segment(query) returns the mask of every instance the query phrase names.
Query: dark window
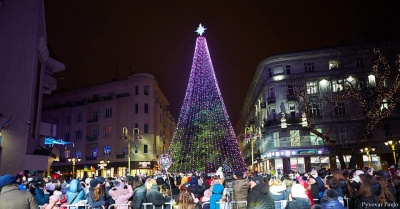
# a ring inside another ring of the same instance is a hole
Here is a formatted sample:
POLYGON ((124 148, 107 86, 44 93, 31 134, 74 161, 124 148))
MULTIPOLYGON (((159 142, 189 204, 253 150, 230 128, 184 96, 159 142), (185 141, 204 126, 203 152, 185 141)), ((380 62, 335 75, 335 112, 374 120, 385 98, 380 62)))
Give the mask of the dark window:
POLYGON ((147 154, 148 152, 148 145, 146 143, 144 146, 144 153, 147 154))
POLYGON ((137 114, 139 112, 139 108, 138 104, 135 104, 135 113, 137 114))
POLYGON ((149 86, 144 86, 144 95, 149 95, 149 86))
POLYGON ((287 74, 291 74, 291 65, 286 65, 286 72, 287 74))
POLYGON ((357 57, 356 60, 356 66, 359 67, 364 67, 364 61, 362 57, 357 57))
POLYGON ((305 71, 306 72, 314 72, 314 63, 312 62, 308 63, 304 63, 305 71))
POLYGON ((148 124, 144 124, 144 133, 148 133, 148 124))
POLYGON ((139 86, 135 86, 135 95, 138 95, 139 93, 139 86))
POLYGON ((144 104, 144 113, 149 113, 149 105, 148 104, 144 104))

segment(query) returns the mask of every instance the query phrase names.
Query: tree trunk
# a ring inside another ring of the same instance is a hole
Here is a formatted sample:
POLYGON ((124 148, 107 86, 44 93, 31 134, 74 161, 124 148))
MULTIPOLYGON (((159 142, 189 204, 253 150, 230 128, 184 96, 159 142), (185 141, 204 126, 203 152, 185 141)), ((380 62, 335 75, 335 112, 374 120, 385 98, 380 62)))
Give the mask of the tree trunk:
POLYGON ((341 169, 343 170, 347 168, 346 164, 344 160, 342 150, 340 146, 338 146, 336 147, 337 151, 337 154, 340 164, 341 169))
POLYGON ((355 145, 354 143, 354 146, 352 150, 351 158, 349 163, 349 167, 347 168, 351 169, 355 169, 356 167, 356 163, 357 165, 358 158, 360 155, 359 151, 361 146, 360 143, 356 143, 355 145))

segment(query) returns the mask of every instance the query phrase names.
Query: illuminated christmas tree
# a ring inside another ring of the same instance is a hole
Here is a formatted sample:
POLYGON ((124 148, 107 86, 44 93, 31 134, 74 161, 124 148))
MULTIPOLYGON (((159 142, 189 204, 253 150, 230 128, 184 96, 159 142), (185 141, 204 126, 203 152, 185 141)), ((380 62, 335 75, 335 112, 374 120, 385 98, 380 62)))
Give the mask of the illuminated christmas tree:
POLYGON ((177 127, 174 133, 171 145, 169 151, 173 162, 170 170, 175 171, 190 171, 194 170, 210 172, 214 172, 225 164, 235 169, 246 171, 246 166, 240 152, 237 140, 221 95, 213 67, 206 40, 202 35, 205 29, 201 24, 196 31, 200 36, 197 38, 194 56, 188 85, 178 121, 177 127))

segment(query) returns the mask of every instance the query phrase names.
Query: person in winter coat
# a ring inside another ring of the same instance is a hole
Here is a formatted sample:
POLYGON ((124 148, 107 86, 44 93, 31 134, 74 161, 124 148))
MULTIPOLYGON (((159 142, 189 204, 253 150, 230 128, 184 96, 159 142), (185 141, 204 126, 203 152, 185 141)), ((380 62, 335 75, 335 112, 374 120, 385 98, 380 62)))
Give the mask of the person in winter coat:
POLYGON ((45 186, 45 181, 42 179, 34 177, 29 183, 29 191, 35 198, 38 204, 39 205, 43 205, 47 203, 48 203, 50 194, 46 189, 45 186))
POLYGON ((85 200, 86 198, 85 192, 84 191, 79 181, 79 180, 74 179, 70 182, 69 186, 66 191, 66 198, 69 206, 70 205, 75 204, 82 200, 85 200))
MULTIPOLYGON (((116 186, 109 190, 109 193, 112 198, 115 202, 115 204, 127 204, 129 200, 129 198, 133 195, 133 191, 132 187, 128 181, 127 189, 124 189, 125 185, 124 182, 120 182, 116 181, 114 184, 114 186, 116 186)), ((126 209, 129 207, 125 206, 127 207, 118 207, 118 209, 126 209)))
POLYGON ((94 179, 90 181, 90 187, 87 200, 90 207, 94 209, 102 209, 102 206, 105 206, 106 203, 104 199, 104 195, 102 192, 100 180, 94 179))
POLYGON ((176 202, 177 204, 178 205, 174 206, 174 209, 194 209, 195 207, 195 199, 194 195, 188 188, 184 187, 183 187, 180 192, 176 202))
MULTIPOLYGON (((166 202, 167 201, 165 197, 159 192, 159 188, 157 184, 156 180, 150 178, 146 180, 145 186, 147 191, 146 194, 146 202, 151 203, 156 206, 154 208, 156 209, 161 209, 162 207, 166 202)), ((170 208, 170 204, 163 208, 169 209, 170 208)))
POLYGON ((321 198, 325 201, 321 204, 321 209, 346 209, 343 204, 339 202, 338 197, 338 195, 336 191, 332 189, 329 189, 325 191, 323 197, 321 198))
POLYGON ((372 185, 373 180, 372 179, 373 177, 369 175, 366 175, 360 179, 362 179, 360 186, 359 192, 356 198, 355 207, 357 209, 364 209, 367 204, 371 206, 366 208, 370 209, 376 209, 381 208, 378 206, 379 202, 379 198, 375 195, 373 193, 372 185))
POLYGON ((212 195, 211 195, 209 203, 210 209, 220 209, 220 204, 217 204, 218 201, 219 203, 222 197, 223 197, 224 187, 219 181, 220 180, 214 180, 211 187, 212 195))
POLYGON ((255 176, 250 178, 250 186, 251 190, 250 191, 247 198, 247 209, 273 209, 275 208, 275 204, 272 195, 269 190, 269 189, 264 182, 264 180, 262 176, 255 176))
POLYGON ((49 202, 48 204, 44 204, 42 208, 43 209, 58 209, 60 208, 58 204, 56 203, 59 201, 59 197, 57 195, 53 195, 49 197, 49 202))
POLYGON ((38 205, 37 202, 34 197, 31 193, 26 191, 22 191, 14 184, 15 180, 15 176, 8 174, 6 174, 0 178, 0 190, 1 188, 0 196, 0 209, 38 209, 38 205))
POLYGON ((188 187, 189 190, 193 193, 195 197, 199 199, 203 196, 204 192, 204 191, 203 187, 198 184, 198 179, 195 177, 191 177, 190 182, 189 181, 190 185, 188 187))
MULTIPOLYGON (((248 196, 248 192, 250 187, 250 185, 247 179, 243 179, 243 177, 244 173, 242 171, 238 170, 236 172, 235 170, 233 177, 235 180, 232 182, 233 192, 232 200, 235 201, 246 201, 248 196)), ((246 204, 244 203, 238 203, 238 207, 237 208, 235 204, 233 207, 239 209, 246 209, 246 204)))
POLYGON ((64 194, 63 195, 61 191, 55 190, 53 194, 54 195, 58 196, 59 200, 58 200, 57 204, 59 204, 61 209, 68 209, 65 207, 63 207, 63 205, 67 205, 68 204, 67 201, 66 196, 64 194))
POLYGON ((146 193, 147 191, 141 179, 137 176, 135 176, 132 183, 132 187, 134 190, 134 194, 132 198, 131 205, 132 209, 144 209, 143 203, 146 202, 146 193))
POLYGON ((306 193, 306 191, 303 185, 299 184, 296 184, 292 186, 291 194, 289 196, 289 200, 287 204, 286 209, 306 209, 311 208, 312 205, 306 193))

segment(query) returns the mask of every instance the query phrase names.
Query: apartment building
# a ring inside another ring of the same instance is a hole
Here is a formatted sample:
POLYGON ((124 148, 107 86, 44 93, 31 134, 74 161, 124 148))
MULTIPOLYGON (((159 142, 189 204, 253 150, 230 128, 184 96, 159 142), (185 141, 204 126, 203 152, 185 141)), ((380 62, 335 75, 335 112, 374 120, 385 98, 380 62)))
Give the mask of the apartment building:
MULTIPOLYGON (((319 49, 280 54, 268 57, 259 64, 246 98, 236 130, 240 141, 242 152, 249 168, 265 173, 281 171, 287 173, 291 170, 299 172, 306 172, 312 169, 329 168, 336 169, 340 166, 335 149, 340 149, 344 156, 344 162, 349 163, 351 152, 358 152, 363 156, 357 163, 358 167, 369 166, 378 168, 394 164, 391 147, 384 144, 388 139, 389 134, 393 142, 400 140, 399 124, 397 122, 400 113, 398 108, 388 117, 378 123, 365 141, 360 146, 359 136, 360 124, 364 121, 365 117, 359 103, 353 99, 346 99, 335 101, 336 95, 340 94, 345 86, 349 85, 358 89, 363 94, 367 94, 375 89, 377 84, 377 79, 372 72, 372 66, 375 60, 373 47, 381 48, 385 51, 398 51, 398 44, 393 44, 368 45, 361 45, 319 49), (316 130, 329 136, 339 144, 334 148, 320 137, 310 131, 307 127, 307 120, 311 120, 312 125, 316 130), (359 150, 354 150, 355 144, 364 149, 363 153, 359 150), (309 118, 305 113, 307 104, 309 118), (299 93, 304 93, 304 98, 299 97, 299 93), (297 92, 302 88, 304 92, 297 92), (365 148, 369 149, 367 153, 365 148)), ((393 83, 395 75, 389 77, 386 83, 393 83)), ((383 102, 381 110, 387 107, 387 103, 383 102)))
POLYGON ((64 141, 66 145, 56 145, 60 150, 60 162, 53 163, 52 170, 71 174, 75 169, 77 177, 83 177, 86 172, 89 176, 96 175, 108 176, 125 175, 127 171, 132 175, 140 173, 152 174, 158 168, 157 159, 160 154, 166 153, 175 127, 175 122, 168 110, 169 103, 160 89, 153 75, 138 72, 127 79, 58 93, 45 97, 43 105, 43 119, 49 123, 56 125, 57 129, 54 139, 64 141), (80 160, 73 163, 67 160, 73 158, 80 160))

